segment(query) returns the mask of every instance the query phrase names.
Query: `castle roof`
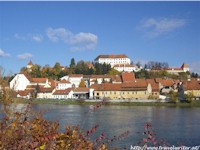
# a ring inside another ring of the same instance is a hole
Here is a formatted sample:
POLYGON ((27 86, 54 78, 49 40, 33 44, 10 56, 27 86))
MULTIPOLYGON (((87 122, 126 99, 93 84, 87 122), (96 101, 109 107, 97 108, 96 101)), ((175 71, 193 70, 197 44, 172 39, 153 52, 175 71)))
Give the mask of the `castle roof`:
POLYGON ((98 60, 100 58, 114 58, 112 59, 117 58, 128 58, 125 54, 121 54, 115 55, 112 54, 108 55, 102 55, 96 56, 98 57, 94 60, 98 60))

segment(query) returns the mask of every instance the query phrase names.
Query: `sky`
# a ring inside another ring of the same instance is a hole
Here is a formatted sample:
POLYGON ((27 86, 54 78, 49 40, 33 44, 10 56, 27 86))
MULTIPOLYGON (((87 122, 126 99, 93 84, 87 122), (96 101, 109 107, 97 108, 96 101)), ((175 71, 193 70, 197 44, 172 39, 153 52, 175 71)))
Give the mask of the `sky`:
POLYGON ((26 1, 16 2, 12 2, 0 1, 0 65, 3 69, 5 74, 12 74, 20 72, 20 68, 25 67, 31 59, 32 63, 44 66, 49 64, 52 68, 57 61, 63 66, 69 66, 72 57, 77 62, 81 60, 88 61, 93 61, 99 54, 126 54, 136 64, 139 60, 143 65, 149 61, 167 62, 170 67, 180 67, 184 63, 188 64, 191 71, 200 74, 200 1, 195 1, 191 2, 187 1, 133 1, 83 1, 72 2, 68 1, 30 2, 26 1))

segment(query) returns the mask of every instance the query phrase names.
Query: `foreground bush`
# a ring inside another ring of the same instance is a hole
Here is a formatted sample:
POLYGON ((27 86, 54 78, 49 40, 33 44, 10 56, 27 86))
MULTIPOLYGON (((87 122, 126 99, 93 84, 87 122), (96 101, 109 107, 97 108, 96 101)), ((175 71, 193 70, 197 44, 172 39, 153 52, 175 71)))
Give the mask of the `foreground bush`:
POLYGON ((79 150, 86 149, 91 150, 95 149, 104 150, 108 148, 106 146, 101 140, 93 142, 89 137, 87 133, 80 130, 78 126, 66 126, 65 131, 63 132, 59 132, 59 122, 54 122, 47 120, 43 117, 42 113, 34 112, 31 108, 31 102, 22 109, 18 111, 16 109, 16 101, 13 100, 13 92, 8 88, 7 82, 0 77, 0 104, 1 108, 0 115, 0 149, 7 150, 40 150, 44 149, 53 150, 79 150))

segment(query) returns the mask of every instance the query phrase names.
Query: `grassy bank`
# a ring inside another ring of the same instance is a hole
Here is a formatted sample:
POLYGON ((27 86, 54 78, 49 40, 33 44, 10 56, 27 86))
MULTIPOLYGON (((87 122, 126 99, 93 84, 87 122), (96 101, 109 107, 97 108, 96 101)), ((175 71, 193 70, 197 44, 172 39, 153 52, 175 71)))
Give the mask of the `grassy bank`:
MULTIPOLYGON (((102 104, 104 105, 108 105, 125 106, 160 106, 177 107, 200 107, 200 101, 193 101, 190 103, 182 103, 180 102, 176 103, 172 103, 154 102, 106 102, 102 104)), ((98 102, 87 102, 83 100, 44 100, 46 99, 38 100, 36 99, 31 101, 33 102, 31 103, 36 104, 52 104, 69 105, 93 105, 97 103, 98 102)), ((15 99, 15 102, 20 103, 29 103, 30 101, 31 100, 23 99, 15 99)))

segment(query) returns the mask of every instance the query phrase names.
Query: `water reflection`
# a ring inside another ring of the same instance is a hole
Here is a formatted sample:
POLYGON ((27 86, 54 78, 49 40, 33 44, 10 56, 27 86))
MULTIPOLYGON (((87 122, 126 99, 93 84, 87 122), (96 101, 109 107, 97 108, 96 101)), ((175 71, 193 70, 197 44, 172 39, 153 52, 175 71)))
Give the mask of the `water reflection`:
POLYGON ((60 130, 63 131, 66 125, 78 125, 85 131, 92 128, 94 125, 99 124, 99 128, 93 137, 94 138, 103 132, 105 132, 107 136, 111 138, 115 135, 119 135, 127 130, 130 130, 130 135, 126 139, 113 143, 114 146, 118 145, 117 146, 130 148, 130 145, 137 145, 137 142, 144 136, 142 135, 143 131, 145 122, 152 122, 154 128, 158 138, 160 139, 164 139, 172 145, 178 145, 177 141, 178 142, 184 144, 182 145, 191 146, 198 145, 200 140, 200 129, 199 131, 200 122, 199 118, 200 114, 199 108, 186 108, 164 107, 140 106, 104 106, 100 109, 94 112, 89 112, 89 106, 75 105, 63 105, 45 104, 42 105, 34 105, 33 108, 37 110, 47 110, 49 111, 45 114, 45 118, 59 121, 61 128, 60 130))

